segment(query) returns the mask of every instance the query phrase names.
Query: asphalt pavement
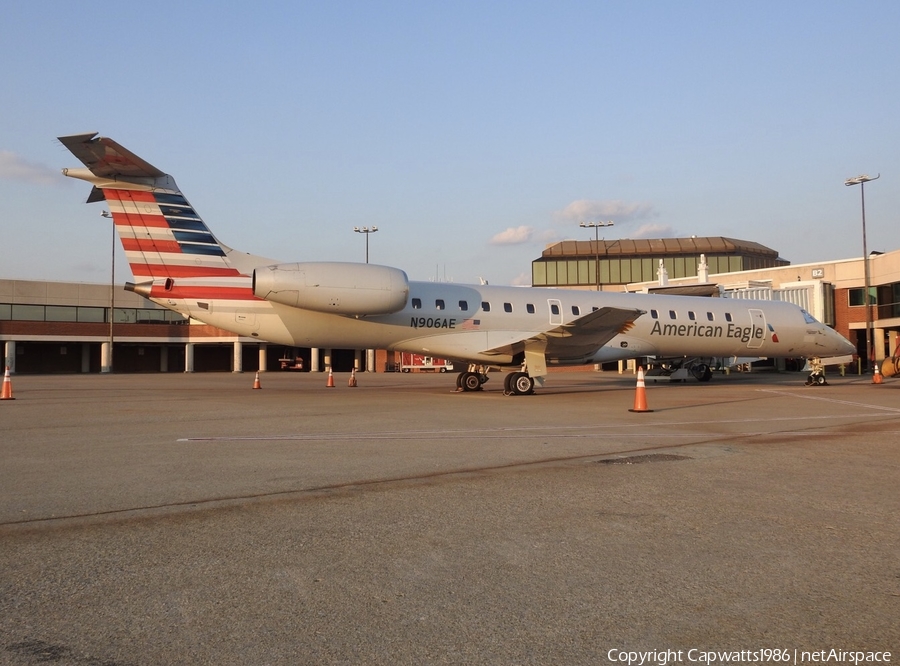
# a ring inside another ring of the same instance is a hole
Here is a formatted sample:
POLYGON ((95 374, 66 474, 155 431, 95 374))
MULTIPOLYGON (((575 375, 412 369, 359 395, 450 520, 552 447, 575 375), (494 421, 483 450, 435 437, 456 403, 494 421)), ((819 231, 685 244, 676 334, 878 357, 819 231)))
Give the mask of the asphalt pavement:
POLYGON ((0 404, 0 664, 626 664, 628 653, 644 653, 645 664, 735 662, 709 652, 747 651, 740 663, 781 663, 770 650, 783 650, 797 663, 825 663, 818 650, 900 652, 900 379, 875 386, 863 377, 828 377, 829 387, 805 387, 800 373, 717 374, 710 383, 647 383, 648 413, 633 413, 635 377, 613 373, 553 373, 535 396, 503 396, 501 375, 493 375, 484 392, 456 393, 454 375, 360 374, 358 388, 347 387, 348 375, 337 375, 332 389, 321 374, 262 373, 259 391, 250 374, 13 376, 14 399, 0 404))

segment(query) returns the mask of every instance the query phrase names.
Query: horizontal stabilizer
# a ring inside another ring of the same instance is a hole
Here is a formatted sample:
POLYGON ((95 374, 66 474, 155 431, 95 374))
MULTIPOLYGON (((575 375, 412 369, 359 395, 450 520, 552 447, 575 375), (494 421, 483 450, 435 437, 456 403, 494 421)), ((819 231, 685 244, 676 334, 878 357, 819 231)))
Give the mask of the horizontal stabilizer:
POLYGON ((134 178, 160 178, 166 174, 111 139, 104 137, 97 137, 97 133, 89 133, 68 136, 58 137, 59 141, 67 148, 97 177, 115 180, 119 177, 134 178))

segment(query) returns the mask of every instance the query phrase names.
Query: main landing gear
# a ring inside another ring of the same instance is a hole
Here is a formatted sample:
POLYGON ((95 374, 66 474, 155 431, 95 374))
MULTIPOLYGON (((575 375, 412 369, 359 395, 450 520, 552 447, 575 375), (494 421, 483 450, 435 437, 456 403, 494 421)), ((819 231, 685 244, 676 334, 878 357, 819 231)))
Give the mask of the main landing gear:
POLYGON ((462 391, 466 392, 483 390, 483 385, 488 379, 486 372, 477 371, 471 369, 461 373, 457 377, 457 391, 462 391))
POLYGON ((530 395, 534 393, 535 380, 525 372, 514 372, 506 375, 504 379, 504 395, 530 395))
MULTIPOLYGON (((535 380, 524 371, 506 373, 504 380, 504 395, 534 395, 535 380)), ((488 376, 485 367, 469 366, 468 370, 460 373, 457 377, 457 392, 463 392, 480 391, 488 380, 488 376)))

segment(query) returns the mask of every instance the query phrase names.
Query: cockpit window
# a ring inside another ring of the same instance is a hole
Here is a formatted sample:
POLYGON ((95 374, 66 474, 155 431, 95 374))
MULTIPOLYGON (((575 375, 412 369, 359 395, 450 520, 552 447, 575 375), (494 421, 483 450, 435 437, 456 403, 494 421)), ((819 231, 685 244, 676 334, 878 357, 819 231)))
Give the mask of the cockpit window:
POLYGON ((816 319, 805 310, 801 308, 801 311, 804 317, 806 324, 811 324, 820 323, 816 319))

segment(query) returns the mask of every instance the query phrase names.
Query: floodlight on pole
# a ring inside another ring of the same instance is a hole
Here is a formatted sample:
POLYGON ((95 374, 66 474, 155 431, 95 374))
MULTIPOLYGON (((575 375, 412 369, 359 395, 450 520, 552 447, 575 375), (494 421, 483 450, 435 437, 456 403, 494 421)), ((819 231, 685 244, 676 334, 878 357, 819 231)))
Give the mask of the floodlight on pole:
POLYGON ((862 234, 863 246, 864 276, 864 305, 866 320, 866 346, 867 364, 871 361, 874 366, 874 353, 872 337, 872 317, 870 305, 870 277, 869 258, 867 246, 864 189, 864 183, 879 179, 881 174, 871 177, 865 173, 856 177, 845 179, 845 186, 859 185, 861 189, 862 234))
POLYGON ((600 291, 600 276, 599 253, 599 228, 614 226, 614 221, 586 222, 581 221, 578 225, 582 228, 591 228, 595 229, 595 267, 596 287, 597 291, 600 291))
POLYGON ((354 232, 365 234, 366 242, 366 263, 369 264, 369 234, 379 231, 378 230, 377 226, 373 226, 369 227, 366 226, 362 227, 354 227, 354 232))

